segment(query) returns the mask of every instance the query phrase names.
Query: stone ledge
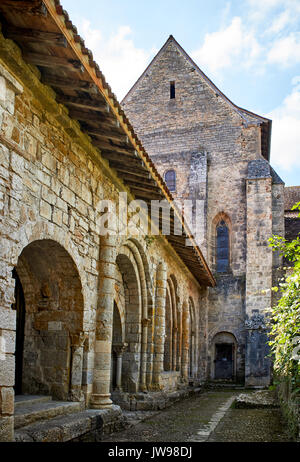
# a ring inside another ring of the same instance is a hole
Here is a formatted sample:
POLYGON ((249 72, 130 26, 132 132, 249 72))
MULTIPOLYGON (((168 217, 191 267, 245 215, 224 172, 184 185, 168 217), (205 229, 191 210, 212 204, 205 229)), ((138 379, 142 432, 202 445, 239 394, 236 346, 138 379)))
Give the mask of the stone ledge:
POLYGON ((20 442, 46 442, 87 441, 100 441, 103 434, 108 434, 122 429, 125 425, 125 419, 119 406, 113 405, 110 409, 94 410, 89 409, 84 411, 73 414, 26 426, 15 432, 15 441, 20 442))

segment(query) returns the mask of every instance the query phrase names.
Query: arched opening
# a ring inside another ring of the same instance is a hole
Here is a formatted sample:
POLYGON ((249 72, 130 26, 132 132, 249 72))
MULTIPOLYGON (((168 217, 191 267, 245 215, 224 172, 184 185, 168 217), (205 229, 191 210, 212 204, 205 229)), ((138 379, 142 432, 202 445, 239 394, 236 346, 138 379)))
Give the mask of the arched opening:
POLYGON ((227 273, 230 271, 232 256, 232 224, 229 216, 223 212, 219 212, 212 221, 209 242, 209 249, 212 268, 218 273, 223 274, 227 273))
POLYGON ((165 331, 164 354, 164 371, 168 371, 172 370, 172 332, 173 328, 172 315, 172 306, 169 288, 167 285, 166 301, 165 312, 165 331))
POLYGON ((80 278, 74 262, 65 249, 55 241, 49 240, 37 240, 28 245, 22 252, 13 273, 15 280, 15 302, 13 307, 17 312, 16 343, 15 393, 52 395, 56 399, 71 399, 72 389, 72 363, 73 357, 76 353, 76 343, 83 331, 83 309, 84 305, 80 278))
POLYGON ((224 220, 221 220, 217 226, 216 231, 216 269, 218 273, 224 273, 228 271, 229 267, 229 231, 227 226, 224 220))
POLYGON ((176 190, 176 174, 175 170, 171 169, 165 172, 164 178, 168 188, 171 192, 175 192, 176 190))
POLYGON ((22 391, 23 359, 24 341, 25 327, 25 315, 26 317, 25 302, 23 288, 15 268, 14 267, 13 274, 13 279, 15 279, 15 290, 14 295, 15 299, 15 303, 13 307, 16 311, 16 338, 15 361, 15 394, 21 395, 22 391))
POLYGON ((121 389, 122 365, 122 361, 120 361, 124 349, 126 345, 123 340, 123 329, 120 312, 116 302, 114 302, 113 319, 113 325, 112 348, 111 375, 111 392, 117 389, 121 389))
POLYGON ((123 354, 122 363, 122 389, 126 392, 134 393, 138 391, 140 380, 141 346, 141 290, 138 270, 135 264, 133 256, 131 260, 128 255, 123 254, 119 254, 116 260, 118 269, 121 274, 124 289, 125 303, 125 340, 127 347, 123 354))
POLYGON ((190 379, 193 379, 195 375, 196 369, 196 332, 195 311, 193 302, 191 298, 189 300, 189 321, 190 319, 189 326, 189 375, 190 379))
POLYGON ((212 343, 212 353, 214 365, 213 370, 213 379, 218 380, 227 380, 231 381, 235 380, 236 372, 236 358, 237 342, 235 337, 232 333, 226 332, 218 332, 214 337, 212 343))

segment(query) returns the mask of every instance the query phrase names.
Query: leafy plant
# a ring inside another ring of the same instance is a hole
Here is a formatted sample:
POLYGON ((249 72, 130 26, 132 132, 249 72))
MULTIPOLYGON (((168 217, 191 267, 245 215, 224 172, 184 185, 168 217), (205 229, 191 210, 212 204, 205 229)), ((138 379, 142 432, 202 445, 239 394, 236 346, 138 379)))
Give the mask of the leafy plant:
MULTIPOLYGON (((287 242, 285 238, 276 235, 269 239, 270 245, 274 251, 278 251, 292 263, 292 267, 286 277, 280 282, 278 287, 274 287, 273 292, 281 291, 281 297, 276 305, 271 310, 271 329, 269 334, 270 338, 269 344, 274 357, 274 370, 280 377, 285 378, 290 381, 294 393, 298 394, 300 390, 300 238, 299 236, 291 242, 287 242)), ((300 202, 293 207, 293 210, 300 210, 300 202)))

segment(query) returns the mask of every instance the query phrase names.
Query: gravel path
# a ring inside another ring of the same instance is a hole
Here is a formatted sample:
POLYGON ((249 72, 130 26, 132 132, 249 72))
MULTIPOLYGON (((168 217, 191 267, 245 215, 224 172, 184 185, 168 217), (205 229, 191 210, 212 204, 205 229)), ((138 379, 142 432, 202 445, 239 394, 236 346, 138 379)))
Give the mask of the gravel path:
POLYGON ((123 431, 106 438, 102 441, 111 442, 162 442, 223 441, 237 441, 241 442, 252 441, 264 441, 268 442, 289 441, 282 422, 280 411, 276 409, 235 409, 230 407, 235 397, 241 392, 236 390, 218 390, 205 392, 195 397, 181 401, 153 416, 123 431))

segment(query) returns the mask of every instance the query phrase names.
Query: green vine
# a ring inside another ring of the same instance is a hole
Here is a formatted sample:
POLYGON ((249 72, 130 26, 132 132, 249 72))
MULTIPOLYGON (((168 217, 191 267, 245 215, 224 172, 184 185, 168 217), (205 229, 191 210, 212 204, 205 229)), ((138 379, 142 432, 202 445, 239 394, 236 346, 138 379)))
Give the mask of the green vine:
MULTIPOLYGON (((274 292, 281 291, 281 296, 276 306, 271 309, 271 329, 269 334, 270 338, 269 344, 274 358, 274 370, 275 374, 284 379, 289 380, 292 386, 293 394, 299 395, 300 389, 300 238, 299 236, 291 242, 280 236, 274 235, 269 241, 274 251, 279 251, 281 255, 288 259, 293 265, 288 275, 279 283, 278 287, 272 287, 274 292)), ((300 210, 300 202, 293 207, 293 210, 300 210)))

